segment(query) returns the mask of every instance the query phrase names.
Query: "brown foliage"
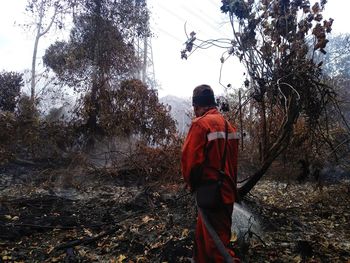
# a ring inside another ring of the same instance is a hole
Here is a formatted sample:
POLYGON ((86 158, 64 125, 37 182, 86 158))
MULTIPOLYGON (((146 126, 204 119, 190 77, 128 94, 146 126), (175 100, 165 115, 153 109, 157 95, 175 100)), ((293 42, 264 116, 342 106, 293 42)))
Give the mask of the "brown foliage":
POLYGON ((14 142, 15 135, 14 131, 15 131, 17 126, 16 119, 13 113, 7 112, 0 112, 0 128, 1 126, 0 133, 0 164, 5 163, 10 159, 12 158, 12 154, 14 151, 13 147, 14 147, 13 141, 14 142))
POLYGON ((129 160, 129 164, 135 169, 139 170, 141 175, 144 176, 145 181, 154 182, 178 182, 181 178, 181 169, 180 165, 181 161, 181 155, 182 139, 173 137, 170 143, 165 144, 157 147, 151 147, 144 143, 140 142, 137 147, 134 153, 130 156, 129 160))
POLYGON ((64 154, 71 149, 75 141, 79 135, 72 123, 60 121, 46 121, 39 118, 39 114, 35 105, 32 104, 31 99, 27 96, 22 96, 19 102, 16 113, 4 112, 0 112, 0 125, 3 129, 0 129, 0 162, 6 162, 17 157, 28 159, 48 159, 62 158, 64 154))
POLYGON ((4 72, 0 72, 0 111, 7 111, 14 112, 20 94, 20 90, 23 85, 23 83, 22 74, 14 72, 6 72, 2 71, 4 72))
POLYGON ((83 100, 82 110, 78 114, 82 117, 84 122, 88 119, 92 107, 97 107, 98 115, 98 120, 97 124, 100 131, 109 136, 117 135, 126 136, 136 135, 141 139, 152 144, 157 144, 161 143, 165 140, 169 140, 176 130, 175 123, 171 117, 168 108, 159 102, 156 90, 151 89, 139 80, 134 79, 122 82, 119 88, 114 89, 107 87, 100 91, 97 101, 97 105, 93 104, 89 93, 83 100))

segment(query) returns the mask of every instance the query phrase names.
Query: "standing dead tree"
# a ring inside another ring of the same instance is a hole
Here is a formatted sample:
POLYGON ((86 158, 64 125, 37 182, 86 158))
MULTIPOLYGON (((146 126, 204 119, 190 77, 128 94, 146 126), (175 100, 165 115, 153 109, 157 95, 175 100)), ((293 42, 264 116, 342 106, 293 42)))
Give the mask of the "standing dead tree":
POLYGON ((54 24, 58 25, 58 28, 62 28, 62 19, 58 16, 65 13, 67 9, 63 6, 66 4, 64 0, 42 0, 38 1, 34 0, 28 0, 27 6, 26 8, 27 12, 31 13, 33 17, 33 21, 32 24, 28 25, 34 27, 35 33, 35 37, 32 57, 31 72, 31 81, 30 88, 31 100, 34 104, 36 93, 36 85, 37 83, 36 78, 37 72, 36 68, 37 64, 37 55, 39 46, 39 42, 44 36, 48 34, 54 24))

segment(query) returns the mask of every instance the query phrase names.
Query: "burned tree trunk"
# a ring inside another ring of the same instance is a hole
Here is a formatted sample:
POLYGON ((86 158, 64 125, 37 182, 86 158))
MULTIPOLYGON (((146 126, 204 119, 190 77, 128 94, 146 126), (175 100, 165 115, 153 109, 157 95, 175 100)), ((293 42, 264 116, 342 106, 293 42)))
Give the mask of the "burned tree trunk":
POLYGON ((238 187, 238 195, 239 199, 243 198, 246 194, 250 192, 252 188, 253 188, 266 172, 272 163, 287 147, 290 141, 290 139, 293 133, 293 126, 297 119, 299 115, 299 106, 298 101, 295 95, 291 95, 289 98, 289 105, 283 122, 280 128, 279 136, 273 144, 266 150, 266 154, 264 159, 258 170, 242 185, 238 187))

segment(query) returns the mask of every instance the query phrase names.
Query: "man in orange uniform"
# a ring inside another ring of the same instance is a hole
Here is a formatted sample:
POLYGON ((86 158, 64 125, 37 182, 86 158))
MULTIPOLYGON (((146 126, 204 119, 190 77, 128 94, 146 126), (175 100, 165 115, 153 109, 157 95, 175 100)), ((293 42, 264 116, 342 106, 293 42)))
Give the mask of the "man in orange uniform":
MULTIPOLYGON (((194 259, 196 263, 223 262, 228 262, 224 258, 223 253, 219 249, 208 229, 207 221, 209 221, 209 228, 212 228, 217 234, 223 245, 224 250, 232 257, 232 262, 239 262, 234 253, 229 247, 231 231, 233 204, 236 198, 237 159, 238 145, 238 136, 235 128, 230 125, 225 125, 225 119, 217 109, 213 90, 207 85, 200 85, 194 89, 192 102, 196 118, 193 120, 182 150, 182 173, 185 180, 191 191, 195 191, 202 181, 209 180, 218 180, 221 163, 225 146, 226 146, 226 158, 224 162, 224 176, 222 184, 220 188, 221 204, 213 209, 205 209, 205 218, 202 213, 198 213, 195 237, 194 259)), ((203 212, 201 208, 199 211, 203 212)))

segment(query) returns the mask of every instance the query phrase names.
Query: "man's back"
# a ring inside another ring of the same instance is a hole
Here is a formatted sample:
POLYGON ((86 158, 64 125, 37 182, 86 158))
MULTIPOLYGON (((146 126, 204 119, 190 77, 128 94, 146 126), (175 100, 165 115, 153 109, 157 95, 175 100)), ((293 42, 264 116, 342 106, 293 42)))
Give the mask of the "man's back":
MULTIPOLYGON (((223 155, 225 143, 225 120, 217 109, 211 109, 202 116, 194 120, 190 129, 183 148, 182 163, 183 173, 185 180, 189 182, 194 173, 193 169, 202 164, 203 171, 201 180, 205 181, 209 179, 218 180, 218 172, 221 168, 221 163, 223 155)), ((235 185, 237 169, 238 136, 235 128, 228 124, 228 132, 227 149, 225 167, 225 177, 222 189, 222 197, 224 203, 234 203, 235 185)))

